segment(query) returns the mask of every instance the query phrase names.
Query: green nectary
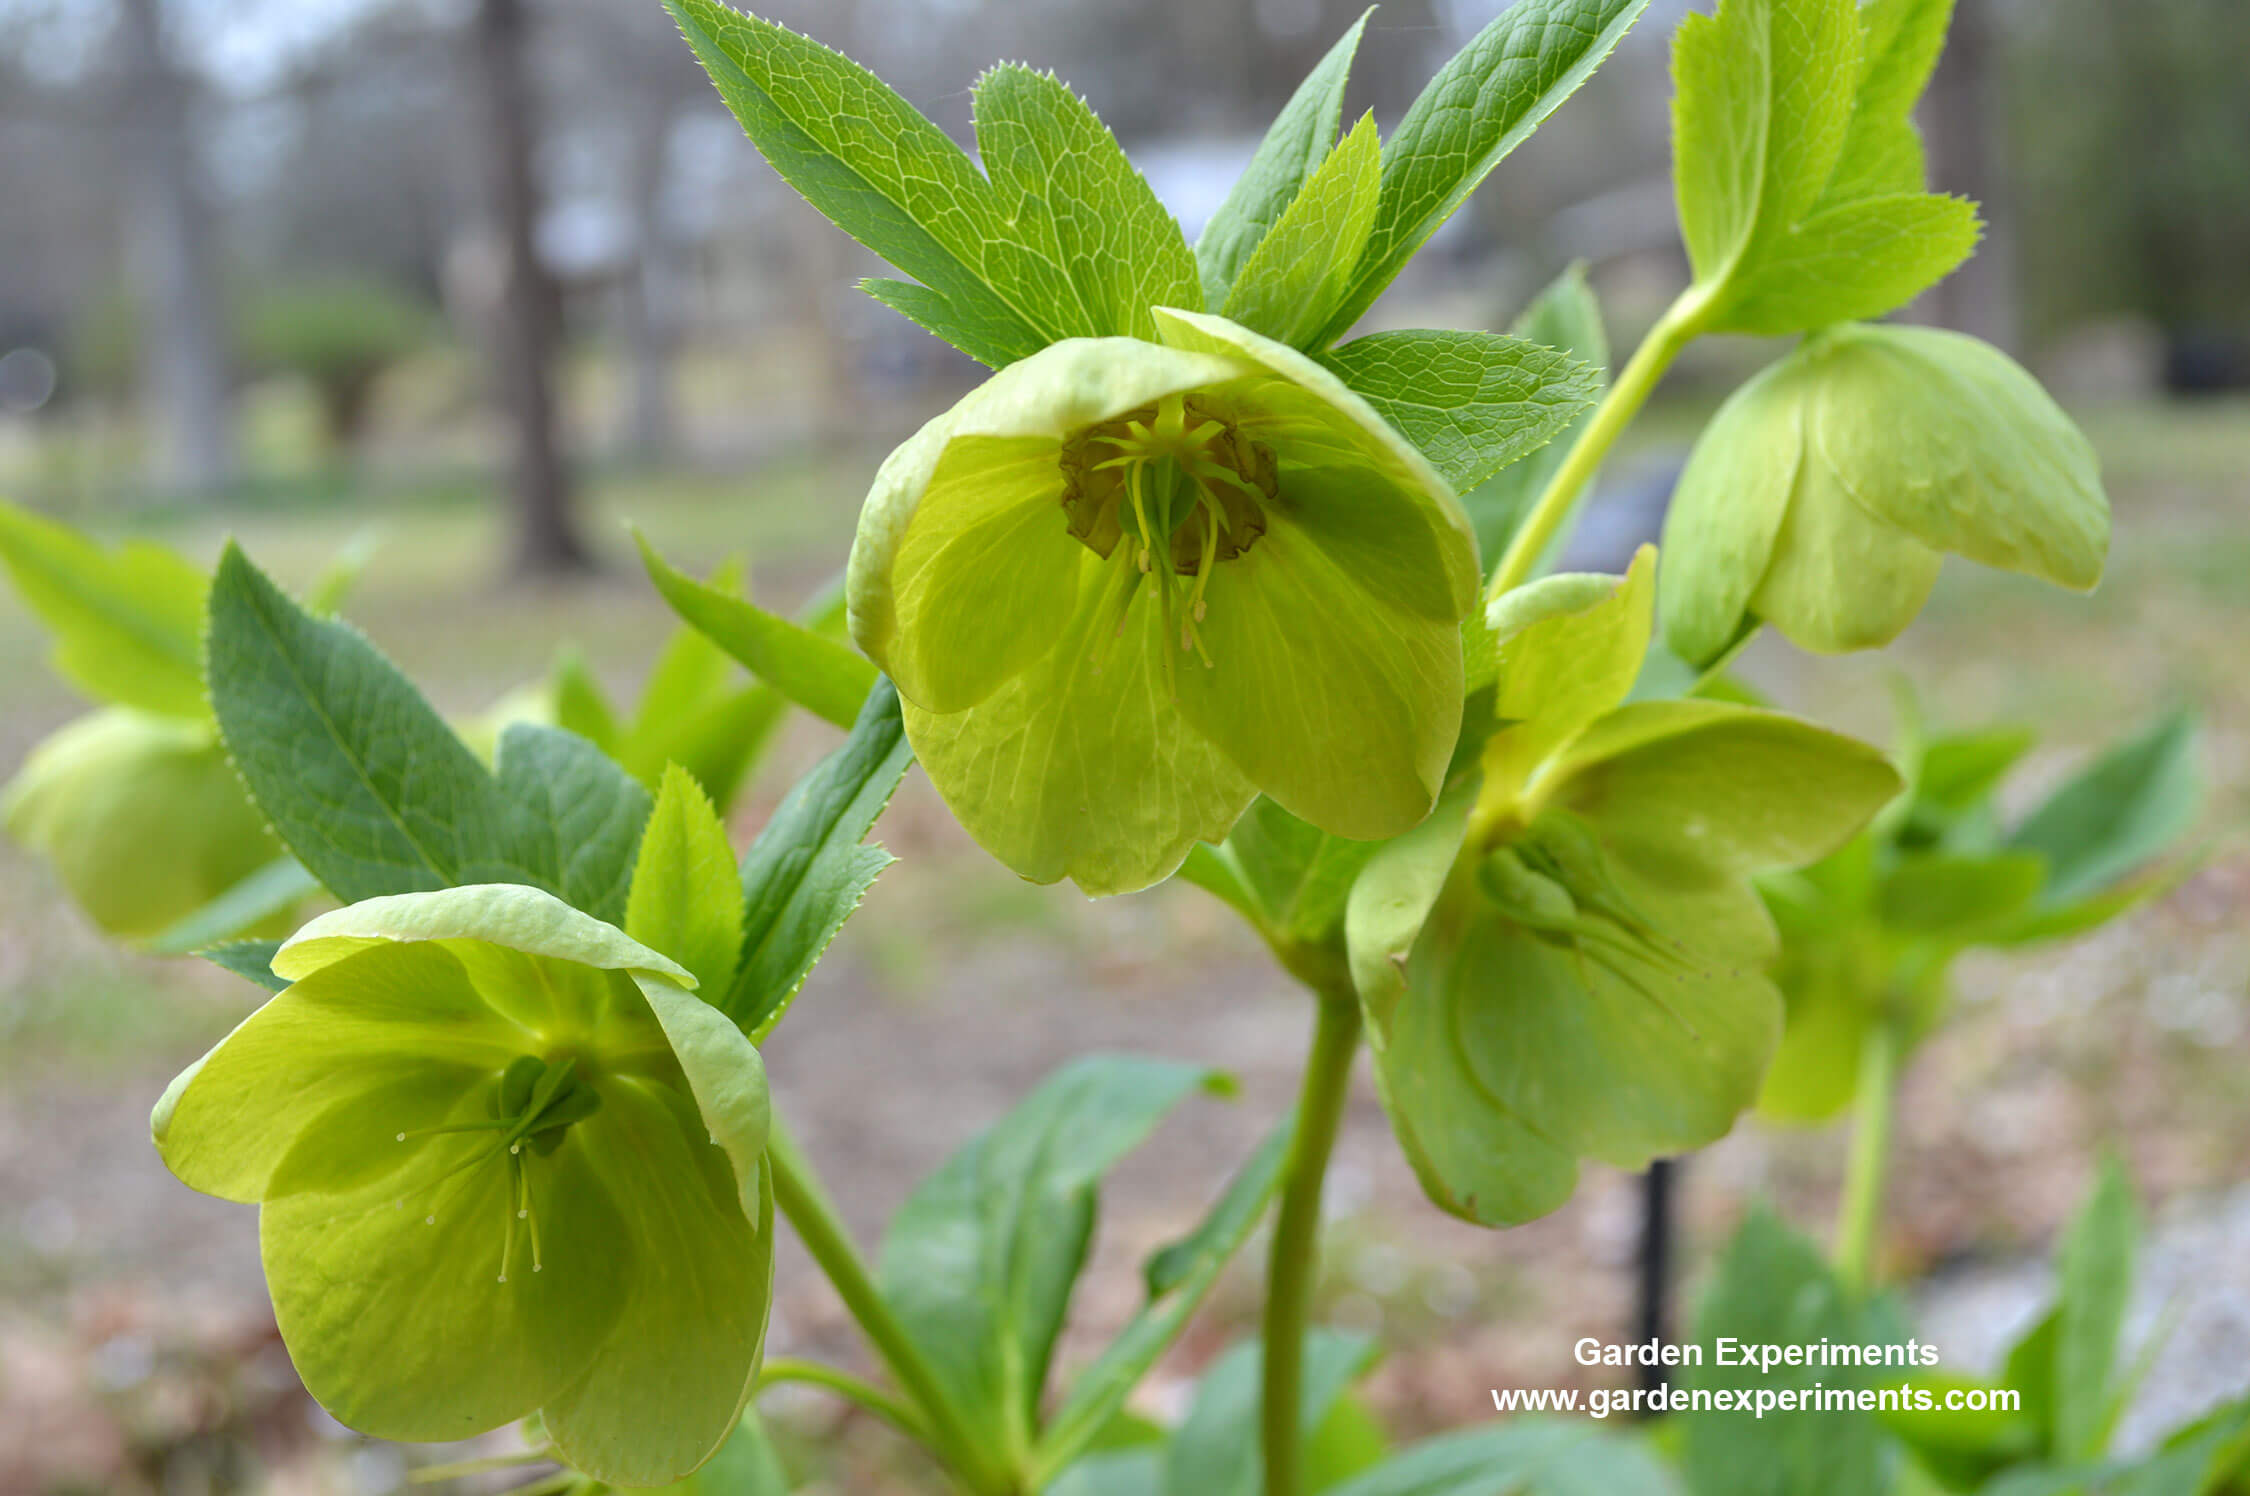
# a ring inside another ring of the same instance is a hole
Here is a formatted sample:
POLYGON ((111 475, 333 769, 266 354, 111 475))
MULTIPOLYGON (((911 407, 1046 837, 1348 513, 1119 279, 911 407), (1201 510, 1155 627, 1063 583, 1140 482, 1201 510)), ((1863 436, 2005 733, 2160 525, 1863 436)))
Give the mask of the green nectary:
POLYGON ((722 1443, 745 1404, 759 1368, 772 1288, 772 1193, 761 1163, 770 1114, 758 1053, 732 1023, 689 990, 695 980, 673 962, 538 889, 486 885, 370 899, 312 920, 279 950, 273 970, 293 983, 175 1081, 156 1108, 151 1129, 168 1167, 197 1190, 260 1205, 261 1249, 279 1325, 306 1386, 340 1420, 371 1435, 410 1441, 454 1441, 538 1412, 563 1459, 599 1480, 656 1485, 692 1471, 722 1443))
POLYGON ((1398 834, 1432 807, 1458 731, 1463 683, 1459 621, 1473 606, 1478 578, 1473 534, 1455 496, 1419 453, 1333 375, 1302 354, 1217 317, 1158 309, 1159 343, 1121 337, 1065 340, 1007 367, 901 447, 880 471, 862 517, 848 577, 852 634, 898 685, 917 756, 963 823, 994 855, 1036 882, 1071 877, 1091 894, 1131 891, 1169 875, 1197 840, 1219 840, 1260 790, 1312 825, 1359 840, 1398 834))
POLYGON ((127 939, 153 938, 282 854, 280 846, 246 798, 209 719, 179 719, 115 705, 96 710, 62 728, 35 748, 13 780, 0 793, 0 810, 11 838, 49 860, 75 900, 103 930, 127 939))
POLYGON ((2031 376, 1995 348, 1960 334, 1920 327, 1844 325, 1817 334, 1737 391, 1709 424, 1683 474, 1664 535, 1663 627, 1667 643, 1691 662, 1709 661, 1732 643, 1746 615, 1769 622, 1802 648, 1834 653, 1880 646, 1896 636, 1922 608, 1947 552, 2084 591, 2098 583, 2109 540, 2109 512, 2092 446, 2031 376))

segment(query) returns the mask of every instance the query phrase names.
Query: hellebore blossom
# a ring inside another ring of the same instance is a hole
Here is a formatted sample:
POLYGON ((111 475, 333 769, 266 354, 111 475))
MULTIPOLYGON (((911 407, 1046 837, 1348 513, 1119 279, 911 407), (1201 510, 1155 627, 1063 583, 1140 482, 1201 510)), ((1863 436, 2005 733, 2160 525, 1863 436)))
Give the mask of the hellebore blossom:
POLYGON ((1749 615, 1770 623, 1801 648, 1829 654, 1880 646, 1899 634, 1921 609, 1947 552, 2084 591, 2098 583, 2109 539, 2108 509, 2093 448, 2030 374, 1991 346, 1957 333, 1921 327, 1845 324, 1816 334, 1740 389, 1711 421, 1682 476, 1663 535, 1665 572, 1660 604, 1666 641, 1697 664, 1722 654, 1749 615))
POLYGON ((1137 890, 1172 873, 1196 840, 1220 840, 1259 791, 1319 828, 1356 840, 1390 837, 1417 823, 1433 805, 1458 731, 1462 694, 1460 623, 1479 586, 1473 532, 1453 493, 1422 456, 1337 378, 1302 354, 1219 317, 1157 309, 1158 343, 1122 337, 1067 339, 1006 367, 898 449, 879 472, 861 519, 848 576, 851 633, 899 687, 911 742, 933 782, 971 834, 1018 873, 1040 883, 1071 877, 1091 895, 1137 890))
POLYGON ((568 1464, 611 1484, 657 1485, 689 1473, 722 1443, 746 1402, 760 1364, 772 1283, 772 1188, 760 1165, 770 1114, 758 1053, 730 1021, 688 990, 696 980, 674 962, 538 889, 485 885, 370 899, 313 919, 279 949, 272 967, 292 983, 174 1082, 153 1112, 152 1133, 167 1166, 194 1189, 260 1206, 261 1251, 279 1327, 307 1389, 340 1421, 377 1437, 422 1442, 459 1440, 536 1412, 568 1464))
POLYGON ((1483 1225, 1517 1224, 1568 1200, 1582 1156, 1627 1168, 1716 1139, 1752 1101, 1781 1030, 1782 1000, 1765 972, 1778 943, 1750 875, 1822 856, 1849 836, 1898 790, 1898 777, 1876 750, 1778 714, 1707 699, 1627 701, 1649 640, 1655 556, 1645 547, 1625 579, 1559 576, 1500 597, 1489 614, 1498 646, 1493 728, 1479 766, 1424 824, 1380 850, 1354 886, 1345 920, 1349 957, 1393 1130, 1435 1204, 1483 1225))
POLYGON ((126 707, 104 707, 72 722, 38 745, 0 795, 0 815, 11 838, 47 859, 73 898, 102 929, 129 940, 153 937, 199 909, 283 853, 262 817, 248 801, 209 720, 162 716, 126 707))

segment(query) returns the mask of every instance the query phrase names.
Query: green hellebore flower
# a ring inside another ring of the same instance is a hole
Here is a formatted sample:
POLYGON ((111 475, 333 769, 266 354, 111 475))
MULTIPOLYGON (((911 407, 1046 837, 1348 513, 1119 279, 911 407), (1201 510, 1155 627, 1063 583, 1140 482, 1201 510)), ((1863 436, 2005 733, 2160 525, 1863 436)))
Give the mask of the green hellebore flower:
POLYGON ((1299 818, 1348 839, 1391 837, 1429 813, 1458 733, 1463 680, 1459 622, 1474 604, 1479 577, 1472 529, 1455 496, 1419 453, 1333 375, 1302 354, 1218 317, 1157 309, 1159 343, 1121 337, 1064 340, 1004 369, 893 453, 878 475, 862 516, 847 578, 851 633, 900 689, 908 733, 932 781, 973 836, 1017 872, 1039 883, 1072 877, 1091 895, 1136 890, 1170 875, 1197 840, 1219 841, 1260 790, 1299 818))
POLYGON ((66 725, 35 748, 0 796, 0 813, 12 838, 49 860, 71 895, 102 929, 124 938, 152 938, 283 853, 260 814, 250 805, 209 721, 161 716, 126 707, 106 707, 66 725))
POLYGON ((2092 446, 2029 373, 1989 345, 1956 333, 1921 327, 1846 324, 1815 335, 1736 392, 1710 423, 1683 474, 1664 531, 1663 627, 1668 644, 1693 663, 1712 660, 1733 641, 1747 613, 1766 620, 1806 650, 1833 653, 1881 646, 1899 634, 1921 609, 1947 552, 2084 591, 2098 583, 2109 541, 2109 515, 2092 446))
POLYGON ((538 1412, 567 1463, 604 1482, 651 1486, 680 1478, 707 1458, 733 1428, 759 1369, 772 1285, 772 1193, 760 1164, 770 1113, 759 1055, 729 1020, 689 991, 695 979, 675 963, 538 889, 490 884, 371 899, 311 920, 272 960, 291 984, 171 1084, 151 1120, 164 1162, 192 1188, 259 1206, 262 1256, 281 1332, 309 1391, 342 1422, 374 1436, 417 1442, 454 1441, 538 1412))

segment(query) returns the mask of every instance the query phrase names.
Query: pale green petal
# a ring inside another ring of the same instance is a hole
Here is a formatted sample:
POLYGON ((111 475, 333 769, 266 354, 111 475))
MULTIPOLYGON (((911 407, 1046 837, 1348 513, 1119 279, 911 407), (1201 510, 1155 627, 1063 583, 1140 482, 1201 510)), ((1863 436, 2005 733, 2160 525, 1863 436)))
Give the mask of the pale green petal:
POLYGON ((487 884, 372 898, 312 919, 283 945, 272 960, 277 976, 298 980, 356 951, 379 943, 457 940, 485 942, 533 955, 602 969, 656 974, 692 989, 696 979, 670 959, 634 941, 617 928, 577 910, 544 890, 516 884, 487 884))
POLYGON ((1149 596, 1134 599, 1122 634, 1113 634, 1120 590, 1139 576, 1127 564, 1113 564, 1101 575, 1107 591, 1087 590, 1053 651, 974 709, 942 716, 905 705, 907 733, 930 780, 971 835, 1020 876, 1045 884, 1070 876, 1090 895, 1134 891, 1169 877, 1197 840, 1220 841, 1257 793, 1238 767, 1183 720, 1171 697, 1161 619, 1149 596))
POLYGON ((1935 328, 1858 325, 1835 330, 1810 343, 1800 356, 1819 370, 1808 422, 1809 440, 1835 482, 1863 508, 1937 549, 2083 591, 2094 586, 2101 574, 2111 528, 2095 452, 2082 433, 2029 373, 1998 350, 1972 337, 1935 328))
POLYGON ((1750 600, 1750 608, 1801 648, 1818 653, 1840 653, 1878 647, 1894 639, 1919 613, 1937 579, 1944 557, 1915 537, 1871 515, 1829 480, 1824 467, 1808 463, 1773 549, 1771 563, 1750 600))
MULTIPOLYGON (((617 1324, 637 1281, 653 1274, 635 1228, 610 1200, 611 1183, 589 1167, 586 1139, 615 1130, 605 1107, 571 1128, 551 1157, 524 1152, 540 1240, 539 1270, 534 1272, 527 1220, 518 1220, 508 1157, 489 1132, 431 1139, 408 1166, 343 1193, 304 1191, 268 1201, 260 1212, 261 1249, 278 1325, 307 1390, 342 1423, 377 1437, 416 1443, 464 1439, 525 1416, 583 1372, 617 1324)), ((484 1109, 481 1090, 467 1115, 484 1109)))
POLYGON ((671 1046, 672 1054, 689 1086, 708 1133, 725 1151, 737 1179, 739 1200, 745 1211, 755 1213, 762 1160, 771 1124, 770 1096, 762 1060, 756 1048, 733 1022, 701 998, 659 978, 636 977, 636 982, 671 1046))
POLYGON ((1787 360, 1769 367, 1735 392, 1712 418, 1695 447, 1677 485, 1662 531, 1659 612, 1666 644, 1693 665, 1707 664, 1731 643, 1771 562, 1796 488, 1803 455, 1803 373, 1787 360))
POLYGON ((626 1486, 662 1485, 694 1470, 724 1441, 746 1402, 760 1364, 771 1301, 774 1236, 770 1183, 761 1183, 755 1219, 744 1214, 726 1149, 710 1143, 694 1101, 669 1087, 626 1080, 604 1089, 604 1110, 572 1130, 567 1150, 583 1141, 587 1167, 616 1200, 639 1264, 631 1297, 583 1373, 540 1403, 543 1420, 562 1460, 598 1480, 626 1486))
MULTIPOLYGON (((1626 578, 1615 578, 1583 608, 1554 610, 1521 626, 1499 645, 1494 710, 1499 724, 1485 751, 1487 789, 1492 796, 1515 796, 1548 758, 1625 699, 1639 673, 1649 645, 1655 595, 1656 552, 1644 544, 1636 554, 1626 578)), ((1552 598, 1584 596, 1585 588, 1542 585, 1497 599, 1493 611, 1505 613, 1511 599, 1534 589, 1552 598)), ((1529 613, 1530 605, 1516 604, 1517 615, 1529 613)), ((1566 584, 1572 579, 1556 577, 1549 584, 1566 584)))
POLYGON ((387 946, 332 964, 270 1000, 169 1088, 151 1116, 154 1141, 168 1168, 194 1189, 245 1202, 264 1198, 280 1161, 308 1129, 326 1137, 340 1171, 396 1156, 396 1132, 436 1124, 480 1077, 495 1075, 526 1047, 523 1034, 484 1003, 458 960, 436 945, 387 946), (365 1158, 350 1154, 339 1132, 354 1128, 365 1158))
MULTIPOLYGON (((1065 339, 1001 370, 897 449, 881 467, 862 511, 847 573, 849 627, 860 647, 890 674, 909 703, 938 687, 941 705, 965 693, 981 700, 980 676, 923 678, 926 670, 974 671, 974 664, 939 660, 936 645, 900 644, 929 603, 909 595, 914 580, 947 544, 970 532, 983 536, 954 561, 964 564, 991 547, 1018 506, 1052 505, 1053 536, 1075 548, 1058 502, 1064 487, 1058 457, 1069 435, 1176 394, 1218 383, 1244 372, 1241 361, 1169 349, 1136 338, 1065 339), (999 479, 996 493, 979 491, 987 474, 999 479)), ((1034 606, 1052 603, 1045 580, 986 577, 985 587, 1025 590, 1018 599, 1034 606)), ((975 629, 977 624, 942 612, 930 620, 941 628, 975 629)), ((1025 618, 1023 628, 1033 633, 1043 619, 1025 618)), ((1050 541, 1035 541, 1041 558, 1049 554, 1050 541)), ((1028 519, 1016 535, 1036 537, 1028 519)), ((1060 616, 1043 618, 1051 630, 1060 616)))
POLYGON ((1395 836, 1423 820, 1434 803, 1459 732, 1463 686, 1460 637, 1455 621, 1392 608, 1367 591, 1361 578, 1291 524, 1277 523, 1245 554, 1213 569, 1200 636, 1213 668, 1172 641, 1180 713, 1231 758, 1253 784, 1292 814, 1335 835, 1363 841, 1395 836))
POLYGON ((197 910, 282 853, 260 814, 250 805, 210 723, 159 716, 112 706, 78 718, 35 747, 0 796, 0 810, 10 837, 48 860, 73 898, 104 931, 126 938, 152 937, 197 910))

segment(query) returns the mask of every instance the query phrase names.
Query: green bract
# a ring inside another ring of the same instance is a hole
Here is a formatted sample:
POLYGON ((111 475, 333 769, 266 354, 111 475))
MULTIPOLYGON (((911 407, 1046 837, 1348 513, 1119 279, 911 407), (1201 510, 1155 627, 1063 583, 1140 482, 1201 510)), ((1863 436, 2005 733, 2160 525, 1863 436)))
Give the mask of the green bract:
POLYGON ((262 1253, 279 1325, 306 1386, 340 1420, 374 1436, 413 1441, 457 1440, 537 1412, 568 1463, 605 1482, 647 1486, 678 1478, 705 1460, 733 1428, 760 1364, 771 1291, 772 1191, 760 1165, 770 1115, 761 1062, 742 1032, 689 990, 696 980, 675 963, 542 891, 510 884, 373 898, 312 920, 278 951, 272 969, 293 983, 172 1084, 151 1120, 166 1165, 197 1190, 259 1205, 262 1253))
POLYGON ((1495 723, 1481 766, 1424 825, 1380 851, 1354 887, 1346 920, 1351 962, 1393 1127, 1434 1202, 1483 1224, 1516 1224, 1567 1200, 1582 1156, 1626 1167, 1714 1140, 1751 1101, 1780 1030, 1781 1000, 1763 970, 1775 951, 1775 933, 1749 881, 1752 872, 1817 858, 1850 834, 1897 790, 1898 777, 1875 750, 1781 715, 1708 699, 1625 703, 1649 640, 1655 555, 1646 547, 1623 582, 1595 589, 1585 577, 1556 578, 1497 600, 1492 610, 1498 648, 1495 723))
POLYGON ((1690 662, 1711 660, 1731 643, 1747 615, 1769 622, 1804 649, 1841 652, 1886 644, 1912 620, 1931 591, 1945 552, 2085 591, 2099 581, 2109 537, 2108 508, 2091 445, 2028 373, 1993 347, 1959 334, 1920 327, 1846 325, 1818 334, 1741 388, 1716 415, 1691 456, 1665 527, 1662 614, 1666 641, 1690 662))
POLYGON ((1218 317, 1157 309, 1158 343, 1120 337, 1063 340, 1004 369, 900 448, 877 475, 850 559, 851 632, 898 685, 916 754, 965 826, 1000 859, 1035 882, 1070 877, 1095 895, 1139 889, 1170 874, 1197 840, 1219 840, 1260 790, 1298 817, 1338 835, 1369 840, 1401 833, 1430 811, 1458 731, 1463 681, 1459 621, 1473 604, 1479 578, 1471 528, 1447 484, 1360 398, 1308 357, 1218 317))
POLYGON ((248 804, 210 721, 158 716, 127 707, 107 707, 76 719, 40 744, 0 795, 0 811, 10 837, 49 860, 74 899, 103 930, 132 940, 156 936, 282 854, 259 813, 248 804))

